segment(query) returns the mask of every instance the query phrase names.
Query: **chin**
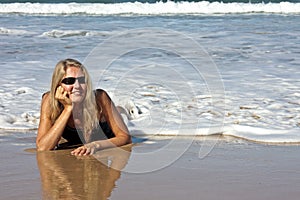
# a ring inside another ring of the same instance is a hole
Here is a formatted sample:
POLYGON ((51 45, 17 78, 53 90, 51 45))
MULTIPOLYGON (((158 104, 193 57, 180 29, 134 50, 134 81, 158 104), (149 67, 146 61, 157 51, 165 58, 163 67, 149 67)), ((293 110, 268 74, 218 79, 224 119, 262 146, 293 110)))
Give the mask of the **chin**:
POLYGON ((72 96, 72 103, 82 103, 84 99, 84 97, 82 96, 72 96))

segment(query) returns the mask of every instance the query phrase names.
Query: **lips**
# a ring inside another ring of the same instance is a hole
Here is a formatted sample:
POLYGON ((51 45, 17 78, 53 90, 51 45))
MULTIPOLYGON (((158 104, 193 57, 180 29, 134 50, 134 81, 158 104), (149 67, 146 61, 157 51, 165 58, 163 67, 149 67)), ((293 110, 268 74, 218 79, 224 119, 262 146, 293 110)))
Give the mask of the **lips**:
POLYGON ((80 95, 81 97, 82 94, 83 93, 79 91, 75 91, 70 94, 78 96, 80 95))

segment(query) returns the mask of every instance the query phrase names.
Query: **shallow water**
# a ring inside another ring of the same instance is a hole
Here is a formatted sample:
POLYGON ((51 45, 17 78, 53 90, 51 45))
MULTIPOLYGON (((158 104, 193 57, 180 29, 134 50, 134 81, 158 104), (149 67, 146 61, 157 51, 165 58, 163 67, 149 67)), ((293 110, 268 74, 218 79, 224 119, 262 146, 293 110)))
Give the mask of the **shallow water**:
POLYGON ((49 89, 51 74, 55 65, 59 60, 70 57, 83 61, 91 72, 94 82, 94 86, 106 89, 117 104, 129 111, 139 109, 143 114, 134 113, 128 118, 124 115, 132 134, 165 135, 196 135, 222 133, 261 142, 300 142, 299 126, 300 121, 299 102, 300 93, 299 70, 299 38, 300 16, 291 12, 287 14, 252 13, 242 14, 208 14, 186 15, 178 13, 173 15, 153 14, 148 16, 132 14, 124 15, 97 15, 75 14, 67 15, 55 14, 50 10, 47 15, 17 14, 0 14, 1 64, 0 84, 3 86, 0 91, 0 128, 6 130, 31 131, 38 127, 41 95, 49 89), (94 66, 90 55, 96 51, 103 61, 94 66), (106 47, 105 52, 100 50, 104 44, 111 44, 110 48, 106 47), (194 47, 190 48, 191 41, 196 42, 194 47), (195 67, 195 63, 200 65, 195 67))

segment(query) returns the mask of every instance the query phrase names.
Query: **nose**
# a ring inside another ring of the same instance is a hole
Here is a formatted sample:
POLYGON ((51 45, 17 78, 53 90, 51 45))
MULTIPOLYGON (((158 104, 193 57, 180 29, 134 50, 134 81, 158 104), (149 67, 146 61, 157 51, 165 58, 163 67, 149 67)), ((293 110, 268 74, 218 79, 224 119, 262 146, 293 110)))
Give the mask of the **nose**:
POLYGON ((75 89, 76 88, 80 87, 80 83, 79 83, 78 79, 76 79, 74 85, 75 89))

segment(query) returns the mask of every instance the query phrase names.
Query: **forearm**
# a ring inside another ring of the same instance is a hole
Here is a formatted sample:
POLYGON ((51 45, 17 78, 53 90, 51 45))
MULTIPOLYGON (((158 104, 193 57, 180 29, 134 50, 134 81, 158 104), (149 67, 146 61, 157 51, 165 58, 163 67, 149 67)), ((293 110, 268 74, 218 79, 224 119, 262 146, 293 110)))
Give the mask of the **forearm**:
MULTIPOLYGON (((64 109, 60 116, 58 118, 53 125, 43 136, 38 139, 36 143, 37 145, 37 150, 40 151, 49 150, 53 150, 60 140, 64 130, 67 124, 69 118, 72 112, 72 110, 68 109, 64 109)), ((45 131, 43 130, 38 130, 41 131, 45 131)))
POLYGON ((125 135, 125 134, 121 136, 120 136, 105 140, 98 140, 93 142, 91 142, 95 144, 97 150, 105 149, 110 148, 117 147, 125 145, 129 143, 131 143, 131 139, 130 135, 125 135))
POLYGON ((88 143, 72 151, 71 154, 76 156, 80 156, 93 154, 97 151, 103 149, 118 147, 126 144, 131 143, 131 139, 130 135, 122 135, 111 139, 103 140, 99 140, 88 143))

